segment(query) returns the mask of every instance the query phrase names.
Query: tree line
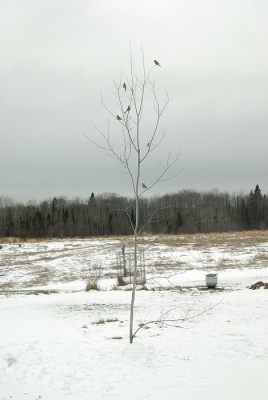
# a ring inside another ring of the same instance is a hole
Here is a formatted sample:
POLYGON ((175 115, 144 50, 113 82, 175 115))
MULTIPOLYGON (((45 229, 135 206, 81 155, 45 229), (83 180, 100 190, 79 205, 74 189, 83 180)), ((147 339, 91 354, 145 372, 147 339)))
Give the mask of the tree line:
MULTIPOLYGON (((0 237, 6 237, 10 236, 24 239, 31 238, 48 238, 81 237, 115 235, 129 235, 134 233, 132 228, 135 224, 135 200, 112 193, 106 193, 95 196, 93 192, 88 199, 59 197, 40 202, 30 201, 24 204, 13 201, 10 197, 0 196, 0 237)), ((242 194, 237 195, 215 189, 208 191, 185 190, 160 196, 142 197, 140 203, 139 225, 144 233, 157 234, 199 233, 268 229, 268 207, 267 196, 262 194, 258 185, 247 195, 242 194)))

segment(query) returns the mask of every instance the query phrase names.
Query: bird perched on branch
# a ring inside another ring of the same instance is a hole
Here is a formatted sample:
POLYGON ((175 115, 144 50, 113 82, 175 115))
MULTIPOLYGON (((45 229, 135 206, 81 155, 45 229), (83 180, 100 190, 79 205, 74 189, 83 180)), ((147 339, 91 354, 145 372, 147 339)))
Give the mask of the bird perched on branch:
POLYGON ((154 60, 155 65, 159 66, 160 68, 161 66, 158 61, 154 60))
POLYGON ((123 87, 125 90, 126 92, 127 87, 125 82, 123 85, 123 87))
POLYGON ((142 185, 143 189, 147 189, 147 187, 143 182, 142 185))
POLYGON ((129 105, 124 113, 129 112, 131 108, 130 107, 129 105))
POLYGON ((118 114, 116 118, 117 118, 117 120, 121 121, 119 120, 123 120, 122 119, 118 114))
POLYGON ((150 146, 150 142, 148 142, 146 146, 149 147, 150 146))

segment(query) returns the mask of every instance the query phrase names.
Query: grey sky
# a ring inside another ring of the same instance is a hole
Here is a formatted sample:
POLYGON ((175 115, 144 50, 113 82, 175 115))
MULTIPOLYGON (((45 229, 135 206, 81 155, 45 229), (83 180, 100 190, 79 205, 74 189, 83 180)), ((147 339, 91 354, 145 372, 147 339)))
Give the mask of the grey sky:
MULTIPOLYGON (((248 193, 258 183, 263 193, 268 193, 268 154, 267 77, 268 73, 267 50, 267 22, 268 2, 264 0, 183 0, 148 1, 112 0, 1 0, 1 132, 0 147, 1 165, 0 195, 11 196, 16 200, 25 202, 30 199, 42 200, 56 196, 87 197, 92 193, 114 192, 124 195, 132 194, 129 180, 114 160, 108 158, 85 138, 85 134, 97 140, 98 136, 90 121, 103 128, 108 116, 100 103, 100 91, 110 108, 117 108, 112 92, 113 88, 112 79, 118 80, 122 69, 127 75, 129 64, 129 47, 131 42, 135 64, 140 68, 142 43, 148 69, 156 58, 162 66, 153 70, 153 77, 157 78, 160 96, 166 88, 172 100, 161 120, 161 128, 167 128, 166 138, 160 148, 164 159, 171 147, 174 151, 182 149, 177 169, 184 171, 173 180, 161 183, 147 194, 163 194, 185 189, 209 190, 216 187, 222 190, 248 193)), ((142 172, 142 178, 148 185, 158 169, 158 155, 153 155, 142 172)), ((112 121, 113 127, 117 128, 117 121, 112 121)))

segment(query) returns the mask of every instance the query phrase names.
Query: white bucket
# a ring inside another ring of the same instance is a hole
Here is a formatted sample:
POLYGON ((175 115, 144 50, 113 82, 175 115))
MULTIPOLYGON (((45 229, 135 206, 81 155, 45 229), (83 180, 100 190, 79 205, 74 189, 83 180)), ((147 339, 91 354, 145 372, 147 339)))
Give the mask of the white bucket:
POLYGON ((211 273, 206 275, 206 283, 208 288, 215 288, 218 282, 218 279, 217 274, 211 273))

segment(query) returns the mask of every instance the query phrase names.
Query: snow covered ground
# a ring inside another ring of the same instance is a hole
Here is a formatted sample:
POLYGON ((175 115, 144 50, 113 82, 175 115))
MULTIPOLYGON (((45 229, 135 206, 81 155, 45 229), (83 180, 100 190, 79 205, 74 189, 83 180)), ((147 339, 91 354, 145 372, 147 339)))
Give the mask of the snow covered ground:
POLYGON ((193 325, 181 324, 182 328, 153 323, 140 330, 131 346, 128 342, 130 291, 110 290, 115 285, 115 253, 120 250, 125 239, 104 239, 66 240, 2 244, 0 274, 0 400, 126 399, 130 400, 187 399, 238 399, 266 399, 268 391, 268 289, 248 290, 248 286, 260 280, 268 282, 268 237, 266 233, 254 238, 243 235, 171 237, 154 237, 142 238, 141 246, 145 249, 147 268, 159 277, 173 273, 171 281, 178 289, 162 291, 144 290, 138 291, 136 297, 135 326, 157 318, 169 309, 175 319, 188 310, 193 313, 214 307, 197 319, 193 325), (89 265, 101 265, 104 274, 100 284, 105 290, 84 292, 89 265), (205 274, 209 272, 217 272, 219 284, 216 290, 205 290, 205 274))

